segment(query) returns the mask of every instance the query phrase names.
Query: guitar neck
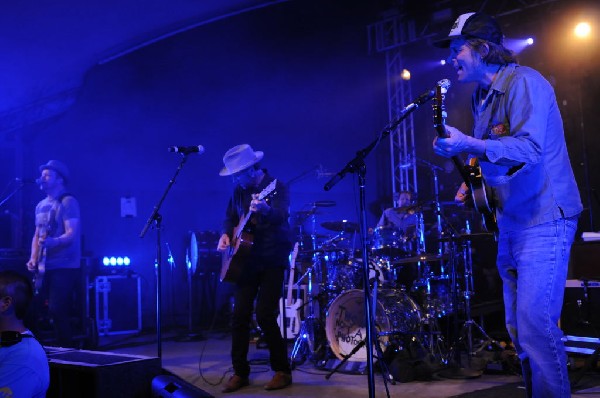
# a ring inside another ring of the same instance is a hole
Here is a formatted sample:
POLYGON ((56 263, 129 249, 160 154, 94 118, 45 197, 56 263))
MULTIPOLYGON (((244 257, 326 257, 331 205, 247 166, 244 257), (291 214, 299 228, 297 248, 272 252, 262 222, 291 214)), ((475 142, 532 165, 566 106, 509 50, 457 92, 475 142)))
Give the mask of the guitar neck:
MULTIPOLYGON (((467 171, 462 160, 459 156, 452 156, 451 159, 466 184, 470 183, 469 173, 467 171)), ((447 138, 448 136, 445 126, 443 121, 435 124, 435 129, 437 133, 440 138, 447 138)))
POLYGON ((296 241, 293 251, 291 255, 289 275, 288 282, 287 301, 286 303, 289 307, 292 303, 292 294, 294 282, 295 270, 295 262, 299 248, 299 243, 297 242, 296 241))

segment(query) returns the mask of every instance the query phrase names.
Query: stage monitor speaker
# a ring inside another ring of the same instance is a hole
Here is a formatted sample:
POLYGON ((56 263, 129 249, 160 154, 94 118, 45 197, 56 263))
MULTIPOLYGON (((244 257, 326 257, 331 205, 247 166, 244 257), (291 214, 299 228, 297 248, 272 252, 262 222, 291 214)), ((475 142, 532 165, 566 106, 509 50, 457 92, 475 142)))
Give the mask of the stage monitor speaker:
POLYGON ((152 379, 162 373, 160 358, 107 352, 102 352, 46 347, 46 351, 50 362, 50 386, 47 393, 47 398, 107 398, 145 398, 150 396, 152 379))
POLYGON ((152 398, 213 398, 214 396, 184 381, 179 377, 172 375, 162 375, 155 377, 152 381, 152 398))

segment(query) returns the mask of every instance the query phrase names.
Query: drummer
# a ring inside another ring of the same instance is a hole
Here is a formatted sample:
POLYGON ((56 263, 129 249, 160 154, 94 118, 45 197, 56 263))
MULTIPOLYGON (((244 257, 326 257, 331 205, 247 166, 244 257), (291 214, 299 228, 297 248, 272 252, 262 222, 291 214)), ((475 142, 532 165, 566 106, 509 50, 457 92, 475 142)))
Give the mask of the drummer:
POLYGON ((397 231, 396 241, 392 244, 397 246, 398 252, 394 252, 393 247, 383 251, 381 260, 390 262, 388 268, 394 272, 387 277, 392 279, 391 283, 396 285, 394 287, 410 290, 414 281, 418 276, 418 269, 410 264, 403 264, 403 266, 397 267, 393 266, 394 260, 398 258, 413 255, 416 248, 415 242, 416 238, 416 228, 418 221, 418 217, 416 213, 419 208, 412 203, 412 193, 409 191, 402 191, 394 193, 394 207, 385 209, 376 227, 374 232, 380 229, 389 229, 397 231))
POLYGON ((392 227, 401 230, 404 235, 414 235, 417 222, 416 208, 412 204, 412 193, 409 191, 402 191, 394 193, 394 207, 385 209, 376 227, 392 227))

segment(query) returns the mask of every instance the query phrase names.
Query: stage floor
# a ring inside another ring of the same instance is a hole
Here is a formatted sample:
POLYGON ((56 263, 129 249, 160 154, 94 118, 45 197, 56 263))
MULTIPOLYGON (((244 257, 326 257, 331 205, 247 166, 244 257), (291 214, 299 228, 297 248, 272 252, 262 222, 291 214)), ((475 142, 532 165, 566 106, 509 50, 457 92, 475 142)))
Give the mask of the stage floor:
MULTIPOLYGON (((252 364, 251 385, 231 394, 220 393, 224 384, 232 374, 229 355, 230 345, 230 336, 227 332, 217 333, 204 333, 205 340, 196 341, 182 341, 174 333, 163 333, 160 348, 155 335, 109 336, 100 338, 100 346, 98 350, 155 357, 160 355, 163 368, 196 387, 214 396, 247 396, 298 397, 337 396, 347 398, 369 396, 368 374, 335 373, 328 379, 324 378, 330 371, 317 368, 312 362, 308 361, 296 367, 293 373, 293 385, 280 391, 265 391, 262 386, 269 381, 272 375, 267 363, 268 353, 266 349, 257 348, 256 344, 251 344, 249 358, 252 364)), ((413 381, 404 383, 388 384, 390 397, 403 397, 417 398, 471 396, 466 394, 475 391, 481 391, 472 396, 525 398, 525 391, 521 384, 521 377, 491 369, 479 377, 466 379, 456 379, 444 378, 434 373, 431 381, 413 381), (484 396, 482 390, 488 390, 484 396)), ((375 373, 375 395, 379 397, 388 397, 381 374, 375 373)), ((574 392, 573 396, 590 397, 600 397, 600 386, 574 392)), ((289 344, 291 350, 293 341, 289 344)))

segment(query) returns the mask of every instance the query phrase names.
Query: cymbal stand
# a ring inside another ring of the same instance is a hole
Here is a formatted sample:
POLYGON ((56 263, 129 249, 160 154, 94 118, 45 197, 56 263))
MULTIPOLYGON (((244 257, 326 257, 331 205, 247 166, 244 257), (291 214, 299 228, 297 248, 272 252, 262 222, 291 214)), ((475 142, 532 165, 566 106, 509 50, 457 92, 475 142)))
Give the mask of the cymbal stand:
MULTIPOLYGON (((478 351, 490 344, 501 347, 499 343, 488 335, 481 326, 472 319, 471 312, 471 298, 474 293, 473 275, 472 268, 472 254, 471 241, 470 239, 466 239, 463 246, 463 253, 465 281, 464 295, 465 303, 465 315, 466 319, 463 328, 467 330, 467 340, 469 356, 476 354, 473 350, 473 339, 472 330, 473 326, 477 328, 485 340, 480 347, 478 351)), ((467 235, 471 232, 469 223, 467 219, 466 226, 467 235)))
MULTIPOLYGON (((454 379, 475 378, 480 376, 484 371, 471 368, 471 358, 480 350, 490 344, 501 347, 498 342, 493 339, 472 319, 471 312, 471 298, 474 293, 473 287, 472 258, 471 239, 465 239, 462 248, 463 263, 464 267, 464 288, 463 295, 465 306, 465 320, 456 340, 449 353, 449 359, 454 355, 456 359, 456 366, 440 372, 440 376, 454 379), (485 340, 476 352, 473 348, 473 327, 477 328, 485 340), (467 354, 467 366, 462 368, 459 347, 462 342, 466 342, 467 354)), ((467 220, 466 231, 470 235, 470 227, 467 220)), ((456 289, 454 279, 455 271, 453 271, 453 289, 456 289)), ((452 297, 457 297, 457 294, 453 291, 452 297)), ((458 311, 455 304, 455 313, 458 311)), ((457 318, 455 315, 455 322, 457 318)))
POLYGON ((300 277, 296 283, 298 287, 306 275, 308 287, 307 291, 308 307, 309 314, 301 323, 300 329, 290 355, 290 363, 292 368, 296 362, 304 362, 306 358, 311 356, 316 352, 315 341, 316 332, 315 331, 315 326, 314 308, 312 292, 312 271, 317 260, 317 254, 313 254, 313 265, 310 266, 305 274, 300 277), (300 356, 302 358, 297 361, 300 356))

